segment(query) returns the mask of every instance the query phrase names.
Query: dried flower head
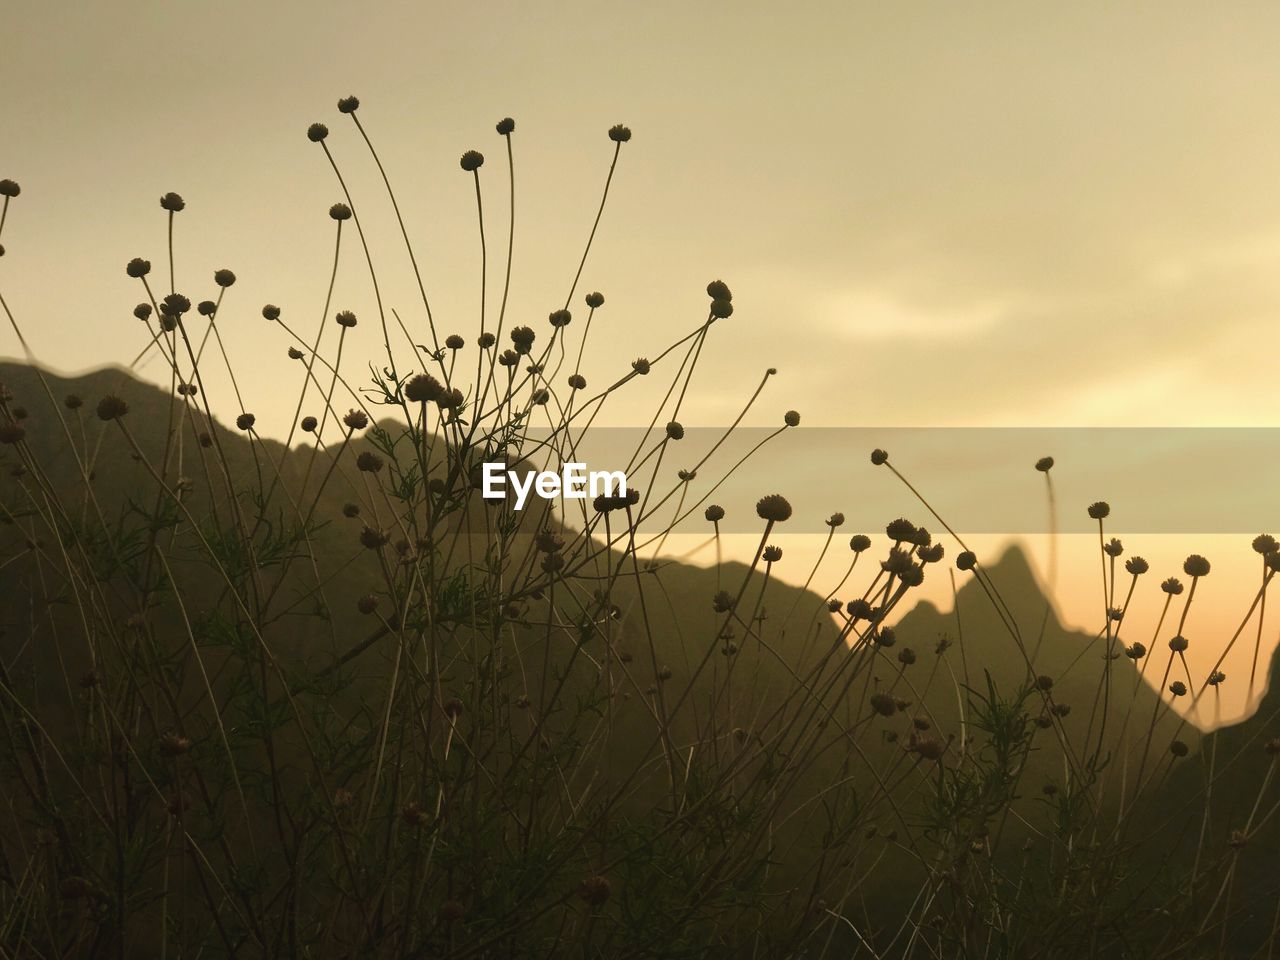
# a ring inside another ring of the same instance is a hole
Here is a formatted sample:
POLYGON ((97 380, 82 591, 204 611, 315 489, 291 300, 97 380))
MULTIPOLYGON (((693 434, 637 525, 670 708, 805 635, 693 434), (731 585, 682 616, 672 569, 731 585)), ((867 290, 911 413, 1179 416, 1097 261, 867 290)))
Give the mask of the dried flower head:
POLYGON ((827 526, 834 530, 843 525, 845 521, 845 517, 843 513, 839 512, 835 512, 828 517, 825 522, 827 526))
POLYGON ((262 311, 262 315, 266 320, 271 321, 278 320, 281 314, 281 309, 277 306, 273 304, 268 304, 263 306, 262 311))
POLYGON ((139 279, 148 275, 151 269, 151 263, 145 259, 139 258, 133 258, 126 264, 126 274, 131 278, 139 279))
POLYGON ((708 284, 706 290, 708 297, 713 300, 717 300, 732 301, 732 293, 729 287, 724 281, 717 279, 708 284))
POLYGON ((319 143, 324 141, 327 137, 329 132, 327 126, 322 123, 312 123, 307 130, 307 137, 312 142, 319 143))
POLYGON ((794 410, 789 410, 784 415, 784 424, 788 427, 795 427, 799 425, 800 421, 800 414, 794 410))
POLYGON ((571 312, 566 309, 560 309, 550 313, 548 319, 552 327, 557 328, 561 328, 567 325, 571 322, 571 312))
POLYGON ((364 411, 352 408, 344 415, 343 420, 344 424, 351 430, 361 430, 368 426, 369 420, 368 416, 364 411))
POLYGON ((464 153, 460 159, 460 163, 461 169, 467 172, 476 172, 484 164, 484 158, 482 154, 474 150, 469 150, 464 153))
POLYGON ((575 373, 568 377, 568 384, 572 389, 577 390, 585 389, 587 382, 584 376, 575 373))
POLYGON ((99 401, 96 410, 99 419, 106 421, 116 420, 124 416, 128 411, 128 404, 118 396, 108 394, 99 401))
POLYGON ((760 518, 770 522, 784 522, 792 516, 792 508, 789 502, 782 496, 778 494, 771 494, 763 497, 757 502, 756 509, 757 514, 760 518))
POLYGON ((765 547, 762 553, 763 560, 767 563, 773 563, 779 561, 782 557, 782 548, 772 545, 765 547))
POLYGON ((717 504, 710 504, 704 512, 705 519, 714 523, 718 522, 725 517, 725 511, 723 507, 717 504))
POLYGON ((1145 559, 1139 556, 1133 556, 1125 563, 1125 568, 1131 575, 1138 576, 1144 574, 1149 571, 1149 564, 1145 559))
POLYGON ((1187 651, 1190 642, 1183 636, 1179 634, 1175 636, 1168 641, 1168 645, 1170 650, 1175 653, 1181 653, 1187 651))
POLYGON ((181 196, 174 192, 168 192, 160 198, 160 206, 165 210, 171 213, 181 212, 185 207, 185 202, 181 196))
POLYGON ((1108 557, 1117 558, 1123 554, 1123 546, 1120 540, 1116 538, 1112 538, 1103 546, 1103 550, 1108 557))
POLYGON ((300 422, 300 426, 303 431, 310 433, 315 431, 318 425, 318 421, 316 417, 310 415, 304 416, 300 422))
POLYGON ((593 310, 602 306, 605 301, 603 294, 597 291, 586 294, 585 301, 588 307, 593 310))
POLYGON ((850 544, 850 549, 856 553, 861 553, 868 549, 871 545, 871 539, 864 534, 856 534, 851 537, 850 544))
POLYGON ((1263 534, 1254 538, 1252 542, 1252 547, 1258 554, 1267 555, 1275 553, 1280 549, 1280 545, 1274 536, 1267 534, 1263 534))
POLYGON ((1174 596, 1181 594, 1183 591, 1183 585, 1178 579, 1171 577, 1162 582, 1161 586, 1161 590, 1167 594, 1174 596))
POLYGON ((971 551, 966 550, 957 555, 956 562, 957 569, 964 571, 972 570, 976 567, 977 563, 976 555, 971 551))
POLYGON ((877 448, 872 451, 870 458, 873 465, 879 466, 887 463, 889 458, 887 451, 877 448))
POLYGON ((203 300, 197 306, 197 311, 201 316, 212 317, 216 311, 217 307, 213 301, 207 300, 203 300))
POLYGON ((346 310, 338 312, 335 316, 335 320, 337 324, 345 328, 352 328, 356 326, 358 321, 356 316, 352 311, 346 310))
POLYGON ((337 105, 339 111, 345 114, 352 114, 359 108, 360 102, 358 98, 353 95, 349 95, 338 100, 337 105))
POLYGON ((1135 661, 1140 659, 1146 655, 1146 648, 1144 644, 1140 642, 1134 642, 1125 648, 1125 656, 1130 659, 1135 661))
POLYGON ((340 222, 348 220, 352 217, 352 210, 347 204, 339 202, 332 205, 329 210, 329 216, 334 220, 340 222))
POLYGON ((711 302, 709 311, 711 316, 717 319, 727 319, 732 315, 734 308, 732 302, 728 300, 716 299, 711 302))
POLYGON ((496 130, 500 135, 507 136, 511 134, 515 128, 515 121, 509 117, 505 117, 496 124, 496 130))
POLYGON ((20 195, 21 190, 19 184, 13 180, 8 178, 0 180, 0 196, 7 198, 15 198, 20 195))
POLYGON ((1169 686, 1170 693, 1175 697, 1179 697, 1184 696, 1187 692, 1187 686, 1181 681, 1174 680, 1169 686))
POLYGON ((144 321, 148 320, 152 313, 152 308, 150 304, 144 303, 138 303, 133 310, 133 315, 138 319, 144 321))
POLYGON ((236 420, 236 426, 243 431, 248 431, 252 429, 256 421, 254 414, 246 412, 238 416, 236 420))
POLYGON ((535 332, 530 328, 526 326, 516 326, 510 331, 509 335, 514 345, 517 352, 522 355, 526 355, 530 352, 532 345, 536 338, 535 332))
POLYGON ((1210 571, 1210 563, 1207 559, 1200 555, 1193 554, 1187 557, 1184 563, 1183 568, 1185 574, 1194 578, 1200 578, 1208 575, 1210 571))
POLYGON ((1173 740, 1170 744, 1170 751, 1173 756, 1179 758, 1187 756, 1189 752, 1189 748, 1187 744, 1180 740, 1173 740))
POLYGON ((1036 461, 1035 468, 1038 471, 1047 473, 1053 467, 1055 462, 1053 457, 1049 456, 1045 456, 1036 461))
POLYGON ((1095 520, 1101 520, 1106 518, 1110 512, 1110 508, 1109 504, 1103 501, 1099 501, 1092 504, 1087 508, 1088 516, 1095 520))
POLYGON ((651 367, 650 362, 645 358, 636 358, 631 365, 636 374, 643 376, 649 374, 651 367))
POLYGON ((608 132, 609 139, 614 142, 619 144, 624 143, 629 141, 631 137, 631 130, 622 124, 618 124, 611 127, 608 132))
POLYGON ((428 403, 437 400, 441 395, 444 389, 442 384, 432 376, 424 373, 415 376, 409 380, 405 386, 405 398, 411 402, 428 403))

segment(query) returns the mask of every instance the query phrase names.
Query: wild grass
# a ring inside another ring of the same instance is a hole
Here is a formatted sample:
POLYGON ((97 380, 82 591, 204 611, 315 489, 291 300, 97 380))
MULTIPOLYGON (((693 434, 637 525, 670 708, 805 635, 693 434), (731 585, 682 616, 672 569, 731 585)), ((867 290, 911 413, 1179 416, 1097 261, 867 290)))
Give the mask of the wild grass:
MULTIPOLYGON (((12 957, 629 957, 1130 957, 1271 956, 1277 935, 1274 773, 1280 742, 1199 737, 1146 683, 1193 700, 1214 696, 1223 675, 1192 676, 1181 634, 1209 562, 1191 555, 1181 578, 1164 580, 1161 623, 1145 642, 1121 633, 1149 566, 1106 535, 1107 504, 1087 507, 1098 525, 1103 625, 1078 658, 1092 697, 1064 703, 1062 679, 1039 670, 1048 615, 1030 618, 883 450, 871 460, 916 494, 928 525, 893 519, 879 538, 852 536, 847 574, 820 595, 776 582, 792 505, 762 481, 757 546, 750 564, 723 563, 709 449, 689 458, 680 417, 702 359, 735 311, 729 285, 712 281, 682 337, 592 387, 582 375, 585 344, 606 298, 581 288, 630 130, 613 126, 601 198, 565 296, 539 328, 513 323, 515 123, 498 123, 502 172, 471 150, 459 162, 476 203, 483 277, 478 321, 467 336, 442 332, 396 195, 353 97, 338 108, 386 188, 384 196, 353 197, 322 123, 308 129, 343 198, 330 209, 334 255, 317 327, 307 330, 270 303, 261 312, 285 339, 297 396, 284 445, 256 433, 255 384, 238 380, 218 319, 234 300, 235 274, 217 269, 210 298, 193 304, 174 258, 188 214, 178 193, 163 195, 165 246, 159 271, 139 256, 125 268, 139 285, 140 361, 159 356, 169 372, 165 396, 114 374, 87 379, 97 395, 67 394, 29 351, 20 319, 0 295, 8 326, 32 363, 21 394, 0 390, 2 641, 0 648, 0 761, 6 786, 0 832, 0 952, 12 957), (558 470, 643 376, 665 385, 626 468, 636 487, 560 516, 479 495, 482 463, 558 470), (901 644, 893 626, 926 576, 951 576, 982 597, 984 613, 918 650, 901 644), (359 212, 388 204, 420 302, 403 314, 387 301, 359 212), (717 563, 702 571, 663 558, 663 538, 679 519, 704 513, 717 563), (353 255, 368 271, 373 301, 357 312, 333 302, 338 263, 353 255), (346 338, 356 324, 377 325, 378 356, 353 357, 346 338), (999 663, 966 658, 972 650, 1000 649, 999 663), (214 410, 239 410, 233 429, 214 410)), ((1256 681, 1267 588, 1280 563, 1276 540, 1262 536, 1258 598, 1225 648, 1253 639, 1256 681)), ((765 392, 771 369, 746 397, 728 438, 765 392)), ((19 188, 4 180, 1 230, 19 188)), ((832 514, 824 556, 845 518, 832 514)))

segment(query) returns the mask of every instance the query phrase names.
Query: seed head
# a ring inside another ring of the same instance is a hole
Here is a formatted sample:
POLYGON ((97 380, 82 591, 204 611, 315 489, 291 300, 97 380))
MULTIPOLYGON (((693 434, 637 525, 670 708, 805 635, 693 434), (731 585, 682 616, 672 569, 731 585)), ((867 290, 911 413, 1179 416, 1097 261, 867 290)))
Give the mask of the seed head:
POLYGON ((174 192, 168 192, 160 198, 160 206, 165 210, 174 213, 182 211, 185 207, 185 203, 182 197, 178 194, 174 192))
POLYGON ((238 416, 236 420, 236 424, 237 428, 243 431, 250 431, 253 427, 256 421, 254 414, 245 412, 238 416))
POLYGON ((1149 571, 1149 564, 1145 559, 1139 556, 1133 556, 1126 562, 1125 567, 1129 573, 1136 576, 1144 574, 1149 571))
POLYGON ((530 352, 533 343, 536 338, 535 332, 530 328, 526 326, 517 326, 512 329, 509 335, 518 353, 522 355, 526 355, 530 352))
POLYGON ((1189 748, 1187 744, 1180 740, 1173 740, 1170 745, 1170 751, 1173 756, 1179 758, 1187 756, 1189 752, 1189 748))
POLYGON ((371 451, 364 451, 359 454, 356 459, 357 467, 360 471, 368 473, 376 473, 380 472, 384 465, 383 459, 375 453, 371 451))
POLYGON ((847 603, 846 610, 850 617, 856 620, 870 620, 874 614, 874 610, 870 602, 864 598, 856 598, 847 603))
POLYGON ((706 289, 707 295, 713 300, 717 300, 732 301, 732 292, 725 282, 717 279, 709 283, 706 289))
POLYGON ((290 346, 287 351, 287 356, 293 360, 300 360, 304 358, 304 354, 300 349, 290 346))
POLYGON ((577 390, 585 389, 587 382, 585 378, 579 374, 571 374, 568 379, 568 384, 572 389, 577 390))
POLYGON ((840 512, 835 512, 828 517, 825 523, 833 530, 843 525, 845 518, 844 514, 840 512))
POLYGON ((1177 635, 1169 640, 1168 645, 1170 650, 1175 653, 1181 653, 1186 651, 1189 645, 1189 641, 1181 635, 1177 635))
POLYGON ((868 549, 871 545, 871 541, 869 537, 863 534, 856 534, 851 537, 850 544, 850 549, 856 553, 861 553, 868 549))
POLYGON ((789 502, 782 496, 778 494, 771 494, 762 498, 757 502, 756 509, 757 515, 762 519, 772 522, 784 522, 792 516, 792 508, 789 502))
POLYGON ((795 427, 799 425, 800 421, 800 414, 794 410, 789 410, 784 415, 784 422, 787 427, 795 427))
POLYGON ((588 307, 594 310, 602 306, 605 301, 603 294, 599 292, 591 292, 586 295, 585 300, 588 307))
POLYGON ((351 430, 361 430, 368 426, 369 420, 367 415, 364 411, 352 408, 343 417, 344 424, 351 430))
POLYGON ((128 411, 128 404, 122 399, 114 395, 109 395, 102 398, 97 405, 97 416, 104 421, 111 421, 123 417, 128 411))
POLYGON ((318 143, 322 142, 327 138, 329 131, 326 125, 319 123, 313 123, 308 127, 307 134, 308 139, 312 142, 318 143))
POLYGON ((935 563, 941 561, 945 555, 945 548, 943 544, 939 543, 918 548, 917 553, 918 557, 925 563, 935 563))
POLYGON ((146 321, 151 316, 152 308, 150 304, 144 303, 140 303, 133 309, 133 314, 138 320, 146 321))
POLYGON ((631 139, 631 130, 624 125, 618 124, 610 128, 608 132, 609 139, 614 142, 619 144, 627 142, 631 139))
POLYGON ((126 272, 128 277, 139 279, 148 275, 151 269, 151 263, 145 259, 139 258, 133 258, 126 264, 126 272))
POLYGON ((1125 648, 1125 654, 1127 658, 1136 661, 1140 659, 1146 655, 1146 648, 1144 644, 1140 642, 1135 642, 1125 648))
POLYGON ((1187 557, 1184 563, 1183 569, 1185 574, 1194 578, 1200 578, 1208 575, 1210 571, 1210 563, 1207 559, 1200 555, 1193 554, 1187 557))
POLYGON ((725 511, 723 507, 717 504, 710 504, 703 513, 707 520, 714 523, 718 522, 723 519, 725 515, 725 511))
POLYGON ((717 319, 726 319, 732 315, 733 311, 733 306, 732 302, 728 300, 716 299, 711 302, 710 311, 711 316, 717 319))
POLYGON ((556 328, 560 328, 569 324, 571 320, 571 312, 566 309, 560 309, 549 313, 549 321, 552 327, 556 328))
POLYGON ((677 421, 671 421, 666 426, 665 431, 668 439, 676 441, 683 439, 685 432, 683 426, 677 421))
POLYGON ((346 221, 352 217, 352 213, 351 209, 347 204, 339 202, 332 205, 329 210, 329 214, 332 219, 339 222, 346 221))
POLYGON ((1050 456, 1039 458, 1035 465, 1035 470, 1046 473, 1051 470, 1055 463, 1054 458, 1050 456))
POLYGON ((887 451, 877 448, 872 451, 870 459, 873 465, 879 466, 887 463, 889 458, 887 451))
POLYGON ((1110 505, 1102 500, 1089 505, 1087 512, 1089 517, 1095 520, 1101 520, 1106 518, 1110 512, 1110 505))
POLYGON ((415 376, 405 385, 405 398, 412 402, 425 403, 432 402, 439 398, 443 391, 443 385, 431 375, 423 373, 415 376))
POLYGON ((1180 595, 1183 591, 1183 585, 1178 579, 1171 577, 1162 582, 1161 587, 1162 591, 1172 596, 1180 595))
POLYGON ((896 702, 893 697, 887 694, 879 692, 871 695, 869 699, 869 703, 873 710, 878 714, 885 717, 893 716, 897 710, 896 702))
POLYGON ((349 502, 343 505, 342 512, 345 518, 351 519, 360 515, 360 507, 357 503, 349 502))
POLYGON ((650 372, 651 366, 649 361, 644 358, 636 358, 631 365, 634 371, 641 376, 646 375, 650 372))
POLYGON ((1103 549, 1108 557, 1117 558, 1123 554, 1123 547, 1121 542, 1118 538, 1113 538, 1104 545, 1103 549))
POLYGON ((7 178, 0 181, 0 196, 7 198, 15 198, 20 195, 21 190, 19 184, 13 180, 7 178))
POLYGON ((905 666, 913 665, 917 659, 916 655, 912 649, 908 647, 904 647, 898 654, 898 661, 905 666))
POLYGON ((1173 681, 1168 688, 1171 694, 1175 697, 1184 696, 1187 692, 1187 686, 1181 681, 1173 681))
POLYGON ((236 280, 235 274, 230 270, 226 268, 222 268, 215 271, 214 276, 215 283, 220 287, 225 289, 233 285, 236 280))
POLYGON ((475 172, 484 164, 484 156, 475 150, 469 150, 464 153, 460 159, 460 163, 461 169, 467 172, 475 172))
POLYGON ((773 563, 779 561, 782 557, 782 548, 770 545, 764 548, 762 555, 763 560, 767 563, 773 563))
POLYGON ((976 555, 971 551, 966 550, 957 555, 956 564, 957 569, 964 571, 972 570, 976 567, 977 561, 976 555))
POLYGON ((352 311, 344 310, 337 313, 335 317, 337 324, 345 328, 352 328, 356 326, 358 321, 356 316, 352 311))
POLYGON ((77 410, 83 405, 83 401, 77 394, 70 394, 65 397, 64 402, 65 406, 71 410, 77 410))
POLYGON ((337 105, 339 111, 345 114, 352 114, 359 108, 360 102, 358 98, 353 95, 349 95, 338 100, 337 105))
POLYGON ((309 416, 304 416, 300 422, 301 429, 305 432, 311 433, 315 431, 318 425, 318 421, 316 417, 308 415, 309 416))
POLYGON ((197 311, 201 316, 212 317, 216 311, 217 307, 215 302, 208 300, 203 300, 197 306, 197 311))
POLYGON ((281 314, 281 309, 277 306, 273 304, 266 304, 262 309, 262 314, 265 319, 269 321, 273 321, 278 320, 281 314))
POLYGON ((385 532, 366 525, 363 528, 360 535, 360 542, 366 548, 371 550, 378 549, 385 545, 389 541, 389 537, 385 532))
POLYGON ((482 349, 490 349, 496 342, 496 338, 494 334, 487 332, 483 332, 477 340, 478 346, 482 349))
POLYGON ((515 122, 512 118, 508 117, 499 121, 496 125, 496 131, 503 136, 508 136, 515 130, 515 122))

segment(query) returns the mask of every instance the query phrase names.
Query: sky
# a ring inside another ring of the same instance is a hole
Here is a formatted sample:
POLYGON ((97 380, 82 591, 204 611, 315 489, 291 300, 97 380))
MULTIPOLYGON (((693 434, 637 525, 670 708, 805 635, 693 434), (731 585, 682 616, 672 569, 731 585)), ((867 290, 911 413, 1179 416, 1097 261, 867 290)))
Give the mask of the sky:
MULTIPOLYGON (((582 285, 607 295, 583 369, 597 383, 694 328, 704 316, 706 281, 722 276, 734 289, 735 316, 716 328, 681 418, 689 424, 721 425, 736 415, 768 366, 779 371, 745 422, 773 425, 789 407, 802 411, 805 426, 1280 426, 1280 381, 1272 374, 1280 287, 1280 130, 1271 117, 1280 92, 1280 6, 1262 3, 547 3, 138 3, 64 5, 8 0, 0 40, 0 175, 22 183, 4 230, 0 288, 39 361, 64 373, 131 361, 147 340, 129 312, 142 293, 123 271, 129 257, 145 256, 167 274, 161 192, 177 190, 188 203, 175 222, 177 287, 196 301, 213 295, 212 270, 229 266, 239 277, 218 317, 245 401, 266 436, 288 432, 297 374, 283 356, 291 341, 258 313, 270 301, 308 338, 321 318, 334 241, 327 208, 343 194, 306 125, 321 120, 366 225, 387 300, 425 340, 421 308, 375 167, 335 100, 350 93, 398 191, 441 333, 474 331, 479 315, 480 248, 474 186, 457 164, 463 150, 479 149, 492 293, 508 227, 505 156, 493 123, 513 116, 516 194, 512 321, 536 325, 565 300, 613 153, 605 130, 622 121, 635 132, 621 156, 582 285)), ((360 315, 347 357, 372 357, 380 342, 370 286, 356 246, 346 245, 332 305, 360 315)), ((240 411, 234 392, 211 371, 211 399, 229 418, 240 411)), ((602 423, 644 423, 644 404, 612 406, 602 423)), ((1205 543, 1254 562, 1238 537, 1205 543)), ((0 356, 22 357, 11 331, 2 330, 0 356)), ((140 374, 160 380, 165 371, 153 361, 140 374)))

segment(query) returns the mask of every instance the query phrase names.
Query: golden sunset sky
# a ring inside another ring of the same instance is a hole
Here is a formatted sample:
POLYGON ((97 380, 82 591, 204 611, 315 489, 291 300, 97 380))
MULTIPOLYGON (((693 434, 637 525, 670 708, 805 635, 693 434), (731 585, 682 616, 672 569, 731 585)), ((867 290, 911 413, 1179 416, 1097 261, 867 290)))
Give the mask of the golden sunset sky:
MULTIPOLYGON (((327 208, 343 194, 306 125, 323 120, 368 232, 387 300, 426 341, 419 302, 375 167, 335 100, 351 93, 396 186, 442 334, 477 329, 480 269, 474 186, 457 164, 463 150, 480 149, 492 293, 507 229, 506 157, 493 123, 513 116, 517 204, 511 321, 541 326, 567 293, 613 152, 604 132, 617 121, 632 127, 581 288, 606 293, 583 370, 591 381, 622 375, 630 358, 653 354, 704 319, 706 281, 722 276, 735 290, 735 316, 717 328, 681 418, 691 426, 727 423, 770 365, 780 371, 747 423, 775 425, 783 409, 800 409, 806 426, 1280 426, 1280 380, 1274 376, 1280 312, 1280 125, 1280 6, 1264 3, 553 3, 117 3, 76 6, 9 0, 0 37, 0 175, 22 183, 5 228, 0 287, 40 362, 63 373, 131 361, 146 340, 129 311, 142 295, 123 263, 144 255, 165 275, 165 218, 156 200, 171 189, 188 201, 176 224, 177 287, 195 301, 213 296, 212 270, 227 266, 239 275, 218 318, 260 432, 284 437, 299 379, 283 354, 291 342, 258 313, 270 301, 308 337, 320 321, 334 238, 327 208)), ((1255 583, 1256 559, 1241 535, 1180 538, 1170 531, 1131 545, 1170 576, 1190 551, 1211 556, 1202 647, 1215 650, 1235 629, 1255 583)), ((347 243, 333 303, 362 317, 349 348, 353 379, 380 345, 369 281, 356 245, 347 243)), ((1064 552, 1058 603, 1069 621, 1097 628, 1096 568, 1087 540, 1064 552)), ((646 424, 649 407, 616 405, 604 423, 646 424)), ((216 411, 239 413, 227 383, 208 377, 216 411)), ((0 356, 23 358, 11 331, 2 331, 0 356)), ((168 381, 157 359, 140 374, 168 381)), ((785 488, 785 463, 769 481, 785 488)), ((778 569, 800 582, 808 570, 778 569)))

